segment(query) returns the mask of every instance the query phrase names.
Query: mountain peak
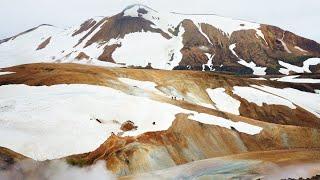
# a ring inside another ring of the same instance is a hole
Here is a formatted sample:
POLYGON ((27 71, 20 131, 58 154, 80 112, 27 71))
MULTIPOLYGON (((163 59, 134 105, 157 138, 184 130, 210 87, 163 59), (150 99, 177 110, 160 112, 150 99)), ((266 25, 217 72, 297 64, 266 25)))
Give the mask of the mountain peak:
POLYGON ((86 21, 80 25, 62 32, 45 28, 41 28, 36 31, 22 33, 18 39, 12 38, 0 41, 0 49, 6 53, 7 60, 1 61, 0 66, 25 64, 26 58, 34 63, 34 59, 40 59, 45 61, 74 62, 80 58, 89 63, 106 63, 106 66, 117 65, 140 67, 146 67, 150 64, 151 68, 172 70, 176 69, 188 69, 205 71, 228 72, 243 74, 263 75, 268 74, 284 74, 310 72, 319 72, 320 59, 307 59, 320 57, 320 44, 276 27, 262 24, 222 17, 215 14, 201 14, 161 13, 143 4, 132 4, 113 16, 96 18, 86 21), (148 53, 144 49, 138 47, 148 47, 148 53), (25 44, 29 44, 27 54, 25 44), (20 58, 15 58, 18 50, 20 58), (10 57, 14 57, 17 61, 11 61, 10 57), (4 44, 12 39, 10 44, 4 44), (307 65, 301 67, 302 63, 307 65))
POLYGON ((141 14, 145 14, 149 12, 150 11, 157 13, 159 12, 155 10, 150 7, 143 4, 133 4, 128 6, 122 11, 122 12, 126 14, 129 13, 134 14, 134 13, 138 15, 141 14))

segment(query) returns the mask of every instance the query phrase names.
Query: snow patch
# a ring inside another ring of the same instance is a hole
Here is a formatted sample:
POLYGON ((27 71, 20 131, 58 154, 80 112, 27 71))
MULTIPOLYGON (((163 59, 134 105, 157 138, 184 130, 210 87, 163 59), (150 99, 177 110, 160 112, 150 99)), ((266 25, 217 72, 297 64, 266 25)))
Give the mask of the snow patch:
POLYGON ((309 58, 303 62, 303 66, 301 67, 290 64, 279 60, 278 63, 282 66, 286 68, 280 68, 279 72, 286 75, 289 75, 290 71, 292 71, 298 73, 304 73, 304 72, 308 73, 312 73, 309 68, 312 66, 320 64, 320 58, 309 58))
POLYGON ((230 51, 239 59, 238 63, 242 65, 252 69, 254 71, 253 74, 256 75, 266 75, 266 72, 265 72, 267 68, 265 67, 259 67, 252 61, 249 63, 244 60, 240 58, 234 50, 234 49, 236 46, 236 44, 231 44, 229 47, 230 51))
POLYGON ((309 66, 314 66, 320 64, 320 58, 309 58, 309 59, 303 62, 303 67, 305 72, 310 73, 312 73, 309 68, 311 67, 309 66))
POLYGON ((249 79, 258 80, 267 80, 267 79, 260 77, 258 78, 251 78, 249 79))
POLYGON ((0 72, 0 77, 2 75, 6 75, 16 73, 14 72, 0 72))
POLYGON ((249 63, 244 60, 241 59, 241 60, 237 62, 242 65, 252 69, 254 71, 253 74, 256 75, 266 75, 266 72, 265 72, 267 68, 265 67, 259 67, 252 61, 249 63))
POLYGON ((230 37, 232 33, 236 31, 253 29, 257 31, 257 35, 261 36, 264 40, 264 37, 262 33, 259 33, 261 25, 257 23, 253 23, 245 21, 229 18, 211 14, 201 15, 184 14, 179 14, 177 13, 172 15, 176 15, 175 20, 177 17, 181 19, 181 21, 184 19, 191 19, 194 23, 195 24, 199 24, 204 23, 209 24, 221 30, 227 34, 230 37))
POLYGON ((157 84, 153 82, 147 81, 142 81, 126 78, 118 78, 118 80, 124 83, 133 87, 139 88, 144 90, 152 92, 157 94, 164 95, 156 88, 157 84))
POLYGON ((201 106, 213 109, 216 109, 213 105, 212 103, 207 103, 202 101, 204 100, 201 100, 192 93, 188 92, 186 97, 185 99, 189 102, 200 105, 201 106))
POLYGON ((201 113, 195 114, 190 118, 202 123, 216 125, 222 127, 224 127, 230 129, 234 128, 238 131, 248 134, 253 135, 259 134, 259 133, 264 129, 258 126, 257 126, 242 122, 234 122, 230 120, 224 118, 206 114, 201 113))
POLYGON ((234 86, 233 89, 233 93, 248 101, 248 102, 257 104, 258 106, 262 106, 264 102, 265 103, 269 105, 281 105, 286 106, 292 109, 294 109, 297 107, 288 100, 284 98, 280 97, 276 95, 271 94, 267 92, 262 91, 251 87, 246 87, 234 86))
POLYGON ((200 23, 196 26, 198 26, 198 29, 200 33, 204 36, 211 45, 213 45, 213 44, 210 39, 207 35, 208 34, 205 34, 202 30, 201 24, 200 23))
POLYGON ((208 58, 208 62, 207 63, 202 65, 202 71, 205 71, 205 68, 208 67, 210 71, 215 71, 215 68, 213 68, 213 60, 215 55, 212 55, 208 53, 205 53, 205 54, 208 58))
POLYGON ((300 83, 320 83, 320 79, 303 78, 297 78, 301 75, 294 75, 292 76, 286 76, 279 78, 273 78, 270 80, 274 80, 282 82, 300 83))
POLYGON ((124 39, 119 40, 122 46, 116 49, 112 56, 115 61, 119 63, 124 63, 127 65, 132 65, 145 67, 150 63, 153 68, 172 70, 176 65, 177 67, 182 58, 182 55, 180 51, 183 47, 182 38, 181 34, 184 34, 184 30, 181 26, 179 35, 168 40, 158 33, 147 32, 143 32, 131 33, 125 36, 124 39), (148 47, 147 51, 144 47, 148 47))
POLYGON ((266 42, 265 37, 260 28, 259 28, 257 29, 256 30, 256 35, 262 38, 264 41, 265 42, 267 43, 267 40, 266 42))
POLYGON ((252 85, 252 87, 256 88, 261 90, 275 95, 284 98, 298 106, 299 106, 312 113, 318 117, 320 117, 320 94, 306 92, 291 88, 288 88, 280 89, 267 86, 264 86, 252 85))
POLYGON ((218 110, 234 114, 239 115, 240 115, 239 108, 241 103, 237 100, 232 97, 226 93, 224 88, 217 88, 215 89, 206 89, 207 92, 212 101, 214 102, 218 110))

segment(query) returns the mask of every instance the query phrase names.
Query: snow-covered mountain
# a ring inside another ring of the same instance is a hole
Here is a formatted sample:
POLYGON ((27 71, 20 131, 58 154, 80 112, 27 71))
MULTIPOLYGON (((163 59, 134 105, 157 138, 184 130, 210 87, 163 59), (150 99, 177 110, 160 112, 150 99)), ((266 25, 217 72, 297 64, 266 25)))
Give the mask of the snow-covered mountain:
POLYGON ((300 37, 292 33, 273 26, 232 19, 215 15, 199 14, 160 13, 153 9, 142 5, 133 5, 126 8, 120 13, 110 17, 96 17, 88 20, 80 25, 67 29, 62 29, 49 25, 42 25, 7 39, 0 41, 0 67, 4 67, 35 62, 71 62, 110 66, 122 66, 145 67, 170 70, 175 69, 188 69, 210 71, 223 71, 241 74, 256 74, 254 75, 301 73, 319 72, 320 54, 320 46, 317 42, 300 37))
POLYGON ((293 177, 310 177, 320 173, 320 47, 317 42, 300 37, 292 33, 273 26, 232 19, 215 15, 196 14, 162 13, 142 5, 132 5, 112 17, 95 17, 67 30, 45 24, 0 41, 0 179, 80 179, 106 179, 110 177, 122 179, 282 179, 293 177))

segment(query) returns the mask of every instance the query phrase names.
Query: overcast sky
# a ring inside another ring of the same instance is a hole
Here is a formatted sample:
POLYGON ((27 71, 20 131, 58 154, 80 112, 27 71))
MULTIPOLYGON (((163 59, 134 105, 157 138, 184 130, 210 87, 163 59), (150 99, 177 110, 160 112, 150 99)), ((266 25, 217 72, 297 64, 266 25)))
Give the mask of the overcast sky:
POLYGON ((143 3, 161 12, 170 11, 189 13, 213 13, 240 19, 275 25, 288 30, 292 31, 297 34, 320 42, 320 0, 228 0, 0 0, 0 39, 11 36, 32 27, 45 23, 55 25, 61 27, 68 27, 79 24, 84 20, 96 16, 108 16, 119 12, 128 5, 136 3, 143 3))

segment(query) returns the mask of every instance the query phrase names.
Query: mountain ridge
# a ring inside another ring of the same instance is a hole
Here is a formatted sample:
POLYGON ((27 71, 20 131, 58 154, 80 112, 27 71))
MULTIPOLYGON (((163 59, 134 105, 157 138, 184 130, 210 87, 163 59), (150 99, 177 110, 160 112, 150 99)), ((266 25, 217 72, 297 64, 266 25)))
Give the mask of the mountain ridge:
MULTIPOLYGON (((56 29, 38 31, 39 27, 30 32, 41 38, 33 37, 20 46, 13 42, 16 37, 21 37, 22 41, 26 35, 21 34, 2 41, 0 45, 0 55, 5 57, 4 64, 0 64, 0 66, 17 65, 25 62, 22 58, 16 63, 5 62, 17 54, 9 51, 20 51, 21 56, 32 62, 77 62, 110 66, 143 67, 151 67, 157 69, 166 69, 173 70, 177 69, 186 70, 190 69, 204 71, 230 72, 236 74, 252 74, 256 75, 302 73, 297 70, 308 58, 320 58, 320 45, 315 41, 301 37, 277 27, 264 24, 260 24, 213 15, 182 15, 170 13, 161 14, 152 8, 139 4, 129 6, 119 13, 113 16, 91 18, 80 25, 63 31, 56 29), (40 44, 48 44, 41 49, 37 48, 40 44), (11 44, 13 50, 5 44, 11 44), (50 38, 51 42, 43 42, 50 38), (144 47, 150 49, 145 52, 144 47), (35 48, 38 52, 32 52, 35 48)), ((306 68, 306 72, 320 72, 320 59, 316 59, 306 68)))

